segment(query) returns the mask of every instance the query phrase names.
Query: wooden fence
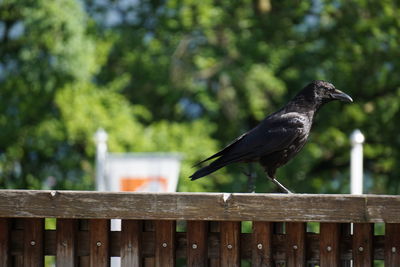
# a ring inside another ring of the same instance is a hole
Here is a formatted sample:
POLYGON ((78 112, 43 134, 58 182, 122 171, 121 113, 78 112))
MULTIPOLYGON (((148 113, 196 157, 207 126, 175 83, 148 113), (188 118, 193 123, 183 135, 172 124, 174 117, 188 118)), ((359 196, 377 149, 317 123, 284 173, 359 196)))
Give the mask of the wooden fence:
POLYGON ((48 191, 0 190, 0 266, 43 266, 44 256, 55 256, 56 266, 109 266, 111 256, 121 257, 121 266, 221 266, 348 266, 351 259, 354 266, 373 266, 375 260, 383 260, 386 266, 400 266, 400 197, 367 195, 358 196, 346 195, 315 195, 191 193, 152 194, 148 193, 109 193, 74 191, 48 191), (122 218, 122 231, 110 231, 110 219, 122 218), (56 218, 56 229, 46 229, 46 218, 56 218))

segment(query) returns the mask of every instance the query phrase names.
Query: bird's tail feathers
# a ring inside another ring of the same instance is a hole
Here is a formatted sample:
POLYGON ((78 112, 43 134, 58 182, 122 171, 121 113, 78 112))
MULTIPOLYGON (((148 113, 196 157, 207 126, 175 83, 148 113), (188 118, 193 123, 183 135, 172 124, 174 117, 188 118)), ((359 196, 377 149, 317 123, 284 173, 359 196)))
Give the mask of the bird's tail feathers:
POLYGON ((223 156, 214 161, 207 166, 204 167, 198 170, 192 175, 190 177, 192 181, 207 175, 229 164, 238 162, 242 160, 247 154, 243 155, 238 155, 232 156, 234 155, 227 156, 223 156))
POLYGON ((218 170, 219 169, 225 166, 225 164, 216 164, 216 161, 215 161, 210 164, 210 165, 203 167, 195 172, 194 174, 190 176, 190 177, 192 181, 198 179, 211 173, 218 170))

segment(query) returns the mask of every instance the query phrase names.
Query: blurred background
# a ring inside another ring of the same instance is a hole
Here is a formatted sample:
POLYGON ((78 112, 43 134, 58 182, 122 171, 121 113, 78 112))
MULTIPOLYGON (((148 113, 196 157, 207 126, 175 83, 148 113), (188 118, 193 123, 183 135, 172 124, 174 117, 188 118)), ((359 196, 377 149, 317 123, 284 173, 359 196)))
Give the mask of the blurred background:
MULTIPOLYGON (((349 193, 350 133, 358 127, 365 135, 364 158, 364 193, 397 194, 400 188, 400 15, 399 1, 333 0, 294 1, 251 0, 171 0, 167 1, 151 0, 1 0, 0 5, 0 188, 57 189, 94 190, 96 145, 93 136, 100 127, 108 133, 108 150, 114 152, 179 152, 182 158, 178 191, 210 191, 247 192, 247 177, 241 172, 244 167, 236 164, 192 183, 187 177, 194 172, 192 165, 222 148, 236 137, 253 127, 265 116, 281 107, 311 80, 321 79, 329 81, 353 97, 354 104, 332 103, 322 108, 316 119, 309 142, 296 158, 277 172, 279 180, 295 192, 310 193, 349 193)), ((261 168, 255 165, 253 169, 258 175, 256 192, 273 192, 277 189, 264 178, 261 168)))

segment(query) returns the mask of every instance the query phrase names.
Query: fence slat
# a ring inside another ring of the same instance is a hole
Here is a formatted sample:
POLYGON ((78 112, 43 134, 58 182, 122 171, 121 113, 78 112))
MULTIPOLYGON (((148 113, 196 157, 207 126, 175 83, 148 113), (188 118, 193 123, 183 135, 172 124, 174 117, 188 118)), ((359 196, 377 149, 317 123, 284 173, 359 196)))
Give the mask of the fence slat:
POLYGON ((142 267, 141 254, 141 250, 142 222, 137 220, 122 220, 121 225, 121 236, 120 247, 121 267, 142 267))
POLYGON ((367 267, 373 265, 373 246, 372 248, 373 240, 373 224, 367 223, 355 223, 353 226, 353 243, 352 247, 353 251, 353 267, 367 267))
POLYGON ((57 219, 56 226, 56 267, 73 267, 78 266, 77 247, 78 224, 78 220, 72 219, 57 219))
POLYGON ((105 267, 110 265, 109 244, 110 220, 104 219, 90 219, 89 222, 89 238, 90 256, 89 254, 90 260, 90 267, 105 267))
POLYGON ((240 266, 240 242, 241 222, 225 221, 220 223, 220 266, 235 267, 240 266))
POLYGON ((176 221, 167 220, 165 221, 155 221, 155 267, 166 267, 171 266, 171 267, 175 266, 175 241, 176 221))
POLYGON ((384 250, 385 266, 391 267, 400 266, 400 224, 396 224, 388 223, 385 226, 385 246, 384 250))
POLYGON ((23 229, 24 237, 24 241, 23 264, 24 267, 36 267, 43 266, 44 262, 43 238, 44 236, 44 219, 24 219, 24 231, 23 229))
POLYGON ((305 244, 306 238, 305 240, 306 232, 306 223, 286 223, 287 246, 286 250, 287 264, 286 266, 294 266, 296 267, 305 266, 306 262, 306 251, 305 244))
POLYGON ((202 221, 188 221, 187 224, 187 266, 199 267, 202 266, 207 266, 208 258, 207 251, 208 253, 208 245, 207 241, 208 233, 208 222, 202 221))
POLYGON ((340 233, 341 225, 337 223, 321 223, 320 226, 320 266, 340 266, 340 233))
POLYGON ((251 248, 252 252, 252 266, 261 266, 266 267, 272 266, 272 231, 273 226, 271 222, 259 222, 255 221, 254 223, 253 221, 252 240, 251 248))
POLYGON ((11 219, 1 218, 0 219, 0 266, 5 266, 3 267, 11 266, 11 253, 10 255, 11 248, 10 250, 11 238, 10 234, 11 228, 11 219))

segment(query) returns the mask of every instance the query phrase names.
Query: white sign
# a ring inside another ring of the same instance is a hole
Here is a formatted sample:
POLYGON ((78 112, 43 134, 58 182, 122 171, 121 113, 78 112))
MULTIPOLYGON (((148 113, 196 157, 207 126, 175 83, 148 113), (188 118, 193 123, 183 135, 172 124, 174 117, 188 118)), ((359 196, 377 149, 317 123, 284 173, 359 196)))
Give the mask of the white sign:
POLYGON ((105 183, 106 191, 124 191, 147 192, 176 192, 179 175, 181 157, 177 154, 169 153, 123 153, 125 154, 108 153, 105 162, 105 183))

